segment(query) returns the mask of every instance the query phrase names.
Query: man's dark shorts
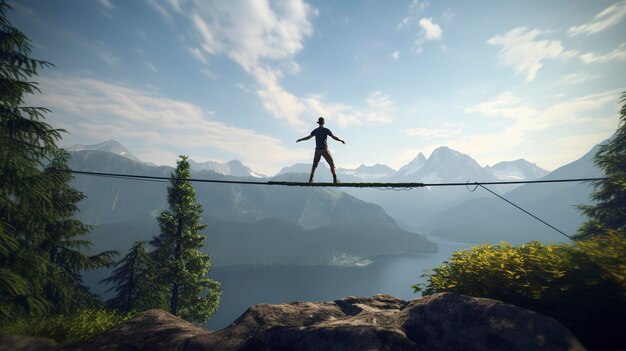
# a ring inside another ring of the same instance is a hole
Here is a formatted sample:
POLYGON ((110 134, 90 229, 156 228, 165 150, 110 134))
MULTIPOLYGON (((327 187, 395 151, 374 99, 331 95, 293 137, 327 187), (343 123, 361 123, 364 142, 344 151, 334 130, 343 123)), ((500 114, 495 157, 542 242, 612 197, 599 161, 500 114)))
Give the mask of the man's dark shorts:
POLYGON ((329 148, 321 148, 319 149, 315 149, 315 151, 313 163, 313 168, 317 167, 321 157, 323 156, 326 161, 332 170, 334 167, 334 161, 331 154, 328 149, 329 148))

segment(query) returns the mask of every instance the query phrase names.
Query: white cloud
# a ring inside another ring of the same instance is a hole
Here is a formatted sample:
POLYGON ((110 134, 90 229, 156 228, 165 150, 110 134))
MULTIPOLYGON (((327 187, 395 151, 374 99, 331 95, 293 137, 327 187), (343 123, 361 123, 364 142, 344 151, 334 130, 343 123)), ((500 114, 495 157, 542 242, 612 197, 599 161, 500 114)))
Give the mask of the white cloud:
POLYGON ((294 57, 303 49, 305 39, 313 34, 312 18, 318 14, 318 10, 301 0, 289 1, 223 1, 209 2, 198 0, 176 0, 177 11, 187 18, 194 32, 198 44, 189 50, 191 54, 204 64, 208 64, 207 56, 225 55, 241 66, 256 82, 257 86, 252 89, 261 101, 263 107, 275 118, 300 131, 309 130, 311 122, 311 115, 324 115, 335 120, 341 128, 356 124, 376 124, 385 123, 391 120, 386 111, 378 110, 371 111, 348 105, 328 101, 323 94, 313 93, 302 96, 295 95, 283 87, 281 82, 286 74, 296 75, 302 70, 294 57))
MULTIPOLYGON (((324 96, 320 94, 311 94, 302 100, 303 106, 309 111, 311 111, 311 116, 324 116, 328 125, 334 124, 339 126, 341 128, 345 128, 348 126, 361 124, 361 121, 355 112, 353 107, 339 103, 329 103, 324 100, 324 96)), ((306 129, 311 123, 309 120, 306 129)))
POLYGON ((601 77, 601 75, 584 73, 574 73, 566 76, 560 79, 553 84, 556 85, 562 85, 560 84, 569 85, 575 85, 585 83, 597 79, 601 77))
POLYGON ((400 54, 397 50, 393 52, 390 56, 394 61, 396 61, 400 58, 400 54))
POLYGON ((413 0, 409 6, 408 12, 406 16, 400 21, 396 27, 397 29, 401 29, 409 27, 412 23, 417 21, 421 13, 425 11, 428 8, 429 4, 428 2, 417 0, 413 0))
POLYGON ((375 91, 365 100, 367 109, 365 116, 366 121, 373 125, 390 123, 393 119, 389 115, 391 112, 394 104, 390 97, 385 93, 381 91, 375 91))
POLYGON ((614 102, 617 95, 616 91, 610 91, 602 93, 589 95, 557 103, 549 107, 542 109, 533 106, 516 97, 513 93, 508 91, 500 94, 494 100, 485 102, 466 109, 465 113, 478 113, 484 116, 509 119, 515 123, 514 127, 521 131, 542 130, 565 124, 578 124, 588 122, 590 119, 584 113, 600 108, 610 102, 614 102))
POLYGON ((194 26, 201 36, 203 44, 202 48, 209 54, 225 53, 248 71, 252 71, 254 67, 262 63, 281 60, 290 59, 303 48, 303 40, 314 32, 310 19, 318 12, 313 8, 302 1, 276 2, 271 3, 267 1, 241 2, 216 2, 194 1, 190 14, 194 26))
POLYGON ((303 49, 303 41, 313 33, 311 18, 318 14, 317 10, 301 0, 280 2, 258 1, 239 1, 235 2, 225 1, 209 2, 197 0, 189 1, 175 1, 176 10, 187 17, 199 41, 198 48, 190 49, 190 53, 204 64, 208 63, 207 56, 226 55, 238 64, 259 83, 256 92, 266 110, 270 112, 277 119, 285 121, 291 126, 297 129, 303 129, 307 124, 301 118, 306 106, 302 98, 294 95, 282 87, 281 82, 285 72, 297 75, 301 69, 297 62, 292 58, 303 49))
POLYGON ((500 94, 493 100, 481 103, 465 110, 466 113, 478 113, 484 116, 495 117, 503 117, 509 119, 523 119, 537 114, 537 110, 525 104, 522 104, 521 100, 515 97, 513 93, 509 91, 505 91, 500 94))
MULTIPOLYGON (((500 117, 510 121, 505 127, 492 133, 468 135, 462 138, 456 138, 448 145, 471 155, 483 155, 483 161, 493 162, 502 160, 502 154, 511 157, 517 153, 521 157, 530 155, 533 162, 543 162, 546 166, 553 167, 562 165, 563 157, 553 155, 560 155, 564 150, 556 148, 554 135, 561 135, 563 128, 575 132, 581 139, 585 135, 598 134, 598 129, 605 130, 605 135, 610 135, 614 127, 615 121, 614 115, 604 115, 597 112, 616 102, 619 96, 619 91, 609 91, 601 93, 593 94, 559 102, 544 108, 533 106, 516 97, 510 92, 504 92, 494 99, 466 109, 465 113, 476 113, 496 118, 500 117), (545 148, 550 148, 553 156, 546 156, 545 148), (528 145, 540 143, 533 152, 528 145), (525 150, 520 151, 523 145, 525 150)), ((588 145, 578 146, 574 151, 579 157, 588 150, 588 145)), ((602 140, 596 138, 596 143, 602 140)))
POLYGON ((440 40, 442 37, 442 31, 439 25, 433 22, 431 18, 422 18, 419 22, 420 26, 424 32, 424 36, 425 40, 440 40))
MULTIPOLYGON (((275 172, 287 162, 299 161, 308 157, 308 151, 285 147, 279 140, 248 129, 241 129, 213 119, 213 112, 205 111, 198 106, 187 102, 170 99, 152 92, 118 83, 105 82, 100 80, 69 77, 40 78, 40 85, 44 94, 33 96, 33 103, 40 106, 48 106, 53 112, 48 117, 56 127, 64 128, 71 132, 80 132, 80 139, 74 142, 90 143, 113 138, 133 144, 133 152, 141 159, 158 164, 173 164, 178 153, 200 155, 210 159, 210 155, 220 152, 226 152, 233 155, 256 170, 270 174, 275 172), (154 153, 154 149, 170 151, 158 153, 154 153)), ((72 140, 71 134, 63 139, 72 140)))
POLYGON ((417 53, 421 53, 423 50, 423 44, 428 41, 439 40, 443 39, 443 33, 440 26, 430 18, 422 17, 423 12, 428 8, 429 3, 424 1, 414 0, 410 5, 407 15, 400 21, 396 27, 398 30, 412 27, 412 23, 418 23, 419 31, 418 33, 412 49, 417 53))
POLYGON ((439 25, 433 22, 432 18, 421 18, 419 21, 419 25, 421 30, 416 39, 414 43, 413 50, 417 53, 421 53, 423 50, 423 44, 429 41, 441 40, 443 37, 443 33, 439 25))
POLYGON ((600 55, 592 53, 587 53, 580 56, 581 61, 588 64, 593 63, 604 63, 614 61, 621 61, 626 60, 626 43, 622 43, 615 49, 608 53, 604 55, 600 55))
MULTIPOLYGON (((174 25, 174 20, 171 14, 170 15, 170 11, 163 6, 161 1, 157 0, 143 0, 145 1, 164 19, 169 26, 173 27, 174 25)), ((174 5, 170 1, 169 5, 173 8, 175 9, 177 8, 171 5, 174 5)))
POLYGON ((115 5, 110 1, 112 0, 98 0, 98 1, 105 9, 110 10, 115 9, 115 5))
POLYGON ((548 33, 537 29, 529 30, 523 27, 519 27, 510 31, 504 35, 498 35, 491 38, 486 43, 501 47, 497 55, 500 64, 513 67, 517 75, 526 75, 526 81, 530 82, 535 78, 537 73, 542 66, 544 61, 567 58, 574 56, 577 53, 573 51, 565 51, 560 41, 556 40, 535 40, 538 36, 548 33))
POLYGON ((385 110, 389 108, 393 105, 393 102, 387 94, 381 91, 374 91, 366 100, 367 105, 370 109, 381 110, 385 110))
POLYGON ((194 47, 190 47, 189 50, 189 51, 192 55, 194 57, 204 64, 207 64, 208 62, 207 60, 200 49, 194 47))
POLYGON ((573 37, 580 35, 592 35, 607 29, 619 23, 626 15, 626 1, 620 1, 608 7, 596 15, 593 20, 582 25, 569 27, 568 34, 573 37))

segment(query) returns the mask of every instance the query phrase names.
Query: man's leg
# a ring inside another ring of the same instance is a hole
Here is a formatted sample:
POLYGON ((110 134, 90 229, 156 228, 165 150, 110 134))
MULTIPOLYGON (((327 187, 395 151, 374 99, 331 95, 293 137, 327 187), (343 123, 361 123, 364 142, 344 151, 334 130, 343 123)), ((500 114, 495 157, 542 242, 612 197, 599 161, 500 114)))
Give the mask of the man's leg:
POLYGON ((329 165, 333 179, 333 183, 338 183, 336 174, 334 161, 328 149, 324 149, 322 155, 325 159, 329 165))
POLYGON ((317 150, 317 148, 315 151, 314 158, 310 175, 309 182, 310 184, 311 182, 312 184, 315 171, 318 164, 322 155, 321 150, 317 150))

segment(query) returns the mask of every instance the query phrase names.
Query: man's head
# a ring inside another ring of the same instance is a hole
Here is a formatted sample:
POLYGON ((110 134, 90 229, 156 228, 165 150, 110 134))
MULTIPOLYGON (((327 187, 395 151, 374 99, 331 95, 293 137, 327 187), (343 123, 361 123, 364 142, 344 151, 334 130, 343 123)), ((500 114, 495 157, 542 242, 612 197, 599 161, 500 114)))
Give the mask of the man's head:
POLYGON ((323 126, 325 122, 324 118, 323 117, 319 117, 317 123, 321 126, 323 126))

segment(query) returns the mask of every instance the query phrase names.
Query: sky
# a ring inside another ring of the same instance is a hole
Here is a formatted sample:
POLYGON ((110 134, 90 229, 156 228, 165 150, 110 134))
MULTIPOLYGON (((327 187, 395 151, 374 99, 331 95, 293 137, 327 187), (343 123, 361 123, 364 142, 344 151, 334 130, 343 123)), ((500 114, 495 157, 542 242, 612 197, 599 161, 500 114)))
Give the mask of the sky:
POLYGON ((94 144, 115 138, 143 161, 174 166, 178 155, 187 155, 197 162, 239 160, 256 171, 270 176, 293 163, 311 163, 315 140, 295 144, 297 139, 309 135, 321 115, 326 118, 326 127, 347 144, 328 140, 338 168, 355 168, 361 165, 385 164, 397 170, 422 152, 427 156, 436 148, 443 145, 469 155, 483 166, 523 158, 550 171, 575 160, 614 133, 618 125, 619 97, 626 87, 626 1, 580 0, 437 1, 393 0, 302 1, 112 0, 10 0, 9 21, 32 40, 32 56, 55 64, 36 77, 42 93, 29 97, 27 103, 52 109, 46 120, 54 127, 68 130, 59 145, 94 144))

